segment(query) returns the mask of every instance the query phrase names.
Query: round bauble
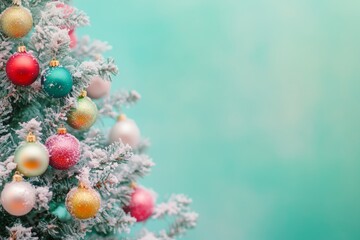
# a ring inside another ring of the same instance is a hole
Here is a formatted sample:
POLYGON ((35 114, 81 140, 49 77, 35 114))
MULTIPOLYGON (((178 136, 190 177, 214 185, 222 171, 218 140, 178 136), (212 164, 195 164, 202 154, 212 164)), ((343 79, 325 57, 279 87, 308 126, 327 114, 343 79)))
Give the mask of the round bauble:
POLYGON ((82 184, 79 185, 81 186, 73 188, 67 195, 66 200, 66 207, 68 211, 73 217, 81 220, 90 218, 95 217, 100 208, 101 202, 101 198, 99 194, 93 188, 87 187, 82 184))
POLYGON ((79 98, 77 100, 76 106, 74 107, 68 112, 67 117, 67 123, 73 128, 79 130, 86 130, 90 128, 95 122, 97 118, 98 112, 97 107, 93 101, 88 97, 86 95, 86 91, 83 91, 79 98))
POLYGON ((70 40, 70 45, 69 45, 72 49, 76 47, 77 43, 77 36, 74 29, 70 30, 68 34, 69 34, 70 40))
POLYGON ((147 220, 152 214, 154 210, 155 202, 155 197, 154 195, 151 191, 141 187, 136 186, 134 189, 133 193, 131 195, 130 203, 124 210, 129 213, 132 217, 136 218, 137 222, 139 222, 147 220))
POLYGON ((78 140, 72 135, 67 132, 66 128, 59 128, 57 135, 52 136, 47 139, 45 144, 49 152, 50 156, 50 166, 56 169, 61 170, 66 170, 75 165, 79 161, 80 157, 80 144, 78 140))
POLYGON ((34 187, 30 183, 24 182, 20 174, 16 173, 13 178, 12 182, 6 184, 1 194, 1 203, 4 209, 10 214, 16 216, 21 216, 25 215, 30 212, 33 208, 35 204, 36 196, 34 187))
POLYGON ((33 25, 33 21, 31 13, 28 9, 20 6, 14 5, 10 7, 9 7, 2 12, 0 20, 0 25, 1 31, 5 33, 8 37, 13 38, 21 38, 28 34, 30 30, 31 30, 33 25))
POLYGON ((9 80, 14 84, 20 86, 27 86, 32 84, 36 80, 39 75, 40 68, 37 59, 29 53, 26 52, 25 46, 18 47, 18 52, 12 55, 8 60, 6 64, 6 73, 9 80))
POLYGON ((109 138, 109 143, 113 143, 120 140, 125 144, 129 144, 131 147, 135 147, 139 144, 141 136, 140 131, 136 123, 132 120, 128 118, 127 119, 125 115, 119 115, 118 120, 115 125, 114 125, 110 131, 109 138))
POLYGON ((17 170, 25 176, 29 177, 40 176, 46 171, 49 164, 49 155, 48 151, 44 145, 36 141, 36 137, 30 133, 27 137, 27 141, 16 149, 14 156, 14 161, 17 165, 17 170))
POLYGON ((56 4, 56 7, 63 10, 64 18, 69 18, 71 15, 75 10, 73 7, 67 4, 60 2, 56 4))
POLYGON ((111 82, 109 81, 103 80, 100 76, 96 76, 92 78, 90 84, 87 89, 88 96, 93 99, 98 99, 103 97, 109 94, 110 90, 111 82))
POLYGON ((73 84, 73 79, 71 74, 68 69, 62 66, 60 66, 58 61, 53 59, 50 63, 50 67, 43 73, 42 78, 42 85, 45 92, 52 97, 56 98, 60 98, 65 96, 71 92, 73 84))

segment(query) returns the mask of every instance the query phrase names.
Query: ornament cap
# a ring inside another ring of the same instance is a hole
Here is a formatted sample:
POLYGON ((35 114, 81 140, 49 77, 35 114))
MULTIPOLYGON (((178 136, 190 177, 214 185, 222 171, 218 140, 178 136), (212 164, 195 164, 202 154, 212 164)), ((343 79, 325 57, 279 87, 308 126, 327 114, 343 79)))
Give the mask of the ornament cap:
POLYGON ((62 126, 58 128, 57 131, 58 134, 66 134, 67 133, 67 129, 63 126, 62 126))
POLYGON ((80 181, 78 187, 79 188, 83 189, 87 189, 88 187, 84 182, 80 181))
POLYGON ((21 0, 13 0, 12 3, 13 1, 13 5, 20 6, 21 6, 21 0))
POLYGON ((135 189, 137 187, 137 183, 135 182, 131 182, 130 187, 131 189, 135 189))
POLYGON ((16 171, 13 177, 13 181, 15 182, 19 182, 23 181, 23 178, 19 171, 16 171))
POLYGON ((117 119, 117 121, 123 121, 127 119, 126 115, 124 114, 120 114, 117 119))
POLYGON ((26 142, 30 143, 35 142, 36 142, 36 136, 31 132, 30 131, 26 138, 26 142))
POLYGON ((22 45, 18 47, 18 51, 19 53, 23 53, 26 52, 26 47, 23 45, 22 45))
POLYGON ((82 90, 79 97, 82 98, 87 97, 87 91, 83 90, 82 90))
POLYGON ((60 62, 58 60, 54 59, 50 61, 49 65, 52 67, 56 67, 60 65, 60 62))

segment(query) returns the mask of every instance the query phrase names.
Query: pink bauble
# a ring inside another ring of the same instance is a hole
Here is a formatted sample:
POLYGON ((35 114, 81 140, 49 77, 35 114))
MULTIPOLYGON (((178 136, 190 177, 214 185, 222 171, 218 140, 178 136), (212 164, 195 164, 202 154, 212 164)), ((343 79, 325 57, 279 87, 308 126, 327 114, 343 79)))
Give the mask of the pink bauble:
POLYGON ((140 142, 141 138, 141 134, 136 122, 131 119, 128 118, 123 114, 118 117, 118 121, 115 124, 111 129, 109 135, 109 142, 110 144, 121 140, 122 143, 127 144, 128 144, 133 148, 137 147, 140 142))
POLYGON ((87 89, 87 93, 90 98, 94 99, 98 99, 103 97, 110 93, 110 89, 111 83, 112 82, 103 80, 101 77, 97 76, 96 76, 92 78, 90 84, 87 89))
POLYGON ((65 18, 69 18, 74 11, 74 8, 71 6, 61 2, 60 2, 56 4, 56 7, 62 9, 63 9, 64 16, 65 18))
POLYGON ((70 48, 72 48, 72 49, 76 47, 77 43, 77 37, 74 29, 70 30, 68 34, 69 34, 70 40, 70 48))
POLYGON ((50 137, 47 139, 45 144, 49 152, 50 156, 50 160, 49 165, 56 169, 61 170, 66 170, 75 165, 79 161, 80 157, 80 144, 78 140, 72 135, 66 132, 63 127, 58 129, 58 134, 50 137))
POLYGON ((131 196, 130 204, 124 209, 127 212, 139 222, 147 220, 152 214, 154 210, 155 202, 155 198, 154 194, 150 191, 144 188, 140 187, 135 187, 134 191, 131 196))
POLYGON ((35 204, 36 199, 36 195, 34 187, 30 183, 22 181, 13 181, 6 184, 1 194, 1 203, 3 207, 6 211, 12 215, 17 216, 21 216, 25 215, 30 212, 33 208, 35 204))

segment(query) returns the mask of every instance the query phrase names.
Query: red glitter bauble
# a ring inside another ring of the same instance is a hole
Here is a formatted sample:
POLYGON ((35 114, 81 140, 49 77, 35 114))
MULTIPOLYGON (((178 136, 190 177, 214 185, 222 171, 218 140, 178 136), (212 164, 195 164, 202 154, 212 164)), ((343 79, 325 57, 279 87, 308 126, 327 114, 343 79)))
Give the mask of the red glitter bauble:
POLYGON ((66 170, 75 165, 79 161, 80 157, 80 144, 78 140, 72 135, 66 132, 63 127, 58 129, 58 134, 50 137, 47 139, 45 144, 49 152, 50 156, 50 160, 49 165, 56 169, 61 170, 66 170))
POLYGON ((132 192, 130 203, 124 210, 129 213, 132 217, 136 218, 137 222, 145 221, 146 220, 152 215, 154 208, 155 203, 155 199, 154 194, 150 191, 144 188, 140 187, 135 187, 133 194, 132 192))
POLYGON ((17 52, 10 57, 6 64, 6 72, 8 79, 10 79, 13 84, 20 86, 27 86, 32 84, 36 80, 39 75, 40 68, 38 62, 36 58, 30 54, 26 52, 17 52))

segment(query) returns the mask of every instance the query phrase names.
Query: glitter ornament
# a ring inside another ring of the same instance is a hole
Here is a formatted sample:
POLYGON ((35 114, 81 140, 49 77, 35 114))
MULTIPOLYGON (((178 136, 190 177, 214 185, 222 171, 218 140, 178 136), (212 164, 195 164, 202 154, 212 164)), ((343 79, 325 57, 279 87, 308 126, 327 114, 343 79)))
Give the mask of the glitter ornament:
POLYGON ((103 97, 109 94, 111 82, 103 80, 100 76, 96 76, 92 78, 90 84, 87 89, 88 96, 93 99, 98 99, 103 97))
POLYGON ((46 171, 49 164, 49 153, 44 145, 36 141, 36 137, 30 132, 27 137, 26 142, 18 147, 15 152, 14 157, 14 161, 17 165, 17 170, 21 172, 25 176, 29 177, 40 176, 46 171))
POLYGON ((0 28, 4 34, 11 38, 21 38, 28 34, 32 28, 33 24, 32 14, 31 13, 28 9, 18 5, 21 5, 19 4, 13 4, 15 5, 9 7, 3 11, 1 15, 0 22, 0 28))
POLYGON ((129 213, 132 217, 136 218, 137 222, 139 222, 147 220, 152 214, 154 210, 155 203, 155 199, 154 194, 150 191, 144 188, 136 186, 133 186, 134 190, 131 196, 130 202, 129 206, 128 206, 124 208, 125 212, 129 213))
POLYGON ((61 66, 60 65, 59 61, 55 60, 52 60, 49 65, 51 66, 43 73, 42 78, 42 85, 45 92, 49 95, 55 98, 60 98, 66 96, 72 89, 73 83, 73 79, 71 73, 65 67, 61 66))
POLYGON ((72 135, 67 132, 66 128, 60 127, 62 128, 58 128, 58 132, 57 135, 52 136, 47 139, 45 144, 49 152, 50 156, 50 166, 56 169, 61 170, 66 170, 75 165, 79 161, 80 157, 80 144, 78 140, 72 135))
POLYGON ((109 138, 109 143, 113 143, 120 140, 125 144, 129 144, 131 147, 135 147, 139 144, 141 135, 140 136, 140 131, 137 125, 133 120, 129 119, 123 114, 118 117, 118 121, 117 122, 112 128, 110 131, 109 138))
POLYGON ((4 209, 10 214, 16 216, 21 216, 25 215, 30 212, 33 208, 35 204, 36 196, 34 187, 30 183, 23 181, 23 179, 19 172, 16 172, 11 183, 7 183, 4 188, 1 194, 1 203, 4 209))
POLYGON ((88 219, 94 217, 100 209, 101 201, 100 194, 93 189, 84 185, 83 183, 80 183, 78 187, 73 188, 67 195, 66 200, 66 207, 69 213, 75 218, 83 220, 84 219, 88 219))
POLYGON ((40 68, 37 59, 32 56, 31 54, 26 52, 26 46, 20 46, 17 53, 13 54, 9 59, 6 64, 6 72, 8 79, 10 79, 13 84, 20 86, 27 86, 32 84, 36 80, 39 75, 40 68))
POLYGON ((83 91, 77 100, 77 102, 76 106, 71 109, 68 113, 67 118, 67 123, 73 128, 79 130, 86 130, 90 128, 95 122, 97 118, 98 111, 96 106, 88 96, 87 98, 87 92, 83 91))

